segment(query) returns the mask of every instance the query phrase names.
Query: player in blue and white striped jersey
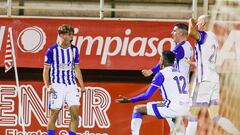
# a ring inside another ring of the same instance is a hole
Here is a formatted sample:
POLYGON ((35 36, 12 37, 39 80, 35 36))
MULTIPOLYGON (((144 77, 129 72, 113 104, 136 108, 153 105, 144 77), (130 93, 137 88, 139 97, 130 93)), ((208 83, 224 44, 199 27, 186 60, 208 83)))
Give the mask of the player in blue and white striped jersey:
POLYGON ((74 30, 71 26, 67 25, 63 25, 58 28, 58 33, 61 40, 59 43, 55 43, 46 51, 45 58, 43 74, 43 78, 45 86, 50 93, 49 106, 50 111, 50 115, 47 127, 47 131, 48 135, 55 135, 55 123, 57 119, 59 112, 63 106, 65 102, 69 105, 71 119, 69 127, 69 135, 75 135, 78 127, 79 119, 79 109, 80 101, 79 103, 80 97, 77 87, 76 77, 79 83, 82 90, 85 91, 82 75, 81 71, 79 67, 79 53, 77 47, 71 44, 73 38, 74 30), (50 75, 51 81, 49 81, 49 69, 50 71, 50 75), (50 86, 51 83, 51 88, 50 86))
POLYGON ((163 101, 149 102, 147 104, 137 105, 134 108, 131 124, 132 134, 135 135, 139 135, 141 123, 142 123, 142 116, 144 115, 148 115, 155 116, 160 119, 165 118, 174 118, 180 116, 184 116, 188 114, 189 108, 188 81, 187 83, 186 79, 182 73, 174 67, 175 55, 173 52, 169 51, 164 51, 160 60, 160 63, 162 68, 154 77, 151 84, 147 90, 147 91, 137 96, 131 98, 123 97, 125 96, 118 98, 120 99, 116 99, 116 102, 121 103, 127 103, 131 102, 133 103, 149 99, 156 91, 156 90, 160 89, 163 96, 163 101))

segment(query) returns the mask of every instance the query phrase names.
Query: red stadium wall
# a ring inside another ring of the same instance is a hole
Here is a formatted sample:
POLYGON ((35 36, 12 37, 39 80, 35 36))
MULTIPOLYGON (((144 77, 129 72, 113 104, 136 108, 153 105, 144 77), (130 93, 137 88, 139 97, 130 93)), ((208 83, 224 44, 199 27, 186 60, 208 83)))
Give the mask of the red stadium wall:
MULTIPOLYGON (((87 135, 88 132, 97 134, 122 135, 130 134, 131 128, 130 130, 131 117, 134 104, 117 104, 114 100, 121 94, 130 97, 142 92, 149 86, 145 83, 124 83, 94 82, 84 84, 87 86, 88 92, 81 96, 80 126, 78 132, 87 135)), ((36 135, 45 134, 46 130, 47 119, 49 114, 48 107, 47 102, 48 104, 47 98, 48 96, 45 89, 43 89, 43 82, 21 81, 20 84, 21 97, 22 105, 24 112, 22 116, 24 116, 25 124, 27 133, 39 133, 36 135)), ((0 122, 0 133, 8 135, 15 135, 20 134, 22 130, 20 124, 18 120, 18 115, 20 115, 18 98, 14 81, 0 81, 0 115, 1 113, 0 122)), ((142 125, 141 134, 147 134, 151 133, 151 135, 167 134, 168 130, 168 126, 165 120, 159 120, 154 117, 145 116, 142 125)), ((62 135, 68 131, 67 127, 70 119, 69 115, 69 111, 64 107, 59 117, 57 126, 61 128, 57 129, 58 133, 62 135)), ((160 96, 158 92, 153 98, 153 100, 159 100, 160 96)))
MULTIPOLYGON (((177 22, 128 21, 96 20, 74 20, 52 19, 14 19, 2 18, 0 25, 0 67, 3 67, 4 56, 7 39, 8 29, 11 26, 13 30, 13 42, 15 46, 17 59, 18 67, 42 68, 44 59, 44 54, 48 47, 57 41, 57 28, 64 23, 72 25, 75 29, 75 35, 73 43, 79 48, 81 61, 80 65, 82 69, 93 69, 138 70, 151 67, 157 63, 159 59, 159 55, 163 50, 167 50, 175 47, 175 43, 171 37, 171 32, 174 26, 177 22)), ((239 47, 234 47, 240 43, 238 36, 240 32, 240 25, 236 23, 219 22, 214 25, 214 30, 220 42, 219 55, 220 56, 217 62, 219 68, 223 66, 228 61, 234 61, 238 66, 240 62, 239 57, 239 47)), ((190 40, 193 46, 194 43, 190 40)))
MULTIPOLYGON (((39 19, 1 19, 1 32, 0 43, 2 47, 0 51, 1 54, 5 54, 5 45, 7 38, 7 28, 12 26, 13 32, 13 38, 16 50, 18 61, 18 66, 21 67, 42 68, 43 64, 45 51, 57 40, 57 28, 64 23, 72 25, 75 29, 75 35, 73 43, 80 49, 81 68, 86 69, 115 69, 136 70, 148 67, 148 65, 152 65, 156 63, 163 48, 168 49, 172 48, 176 45, 171 38, 171 34, 172 28, 175 22, 170 23, 156 22, 130 21, 81 20, 73 20, 39 19), (149 61, 150 57, 152 61, 149 61), (147 61, 149 62, 141 62, 143 61, 147 61)), ((5 55, 1 55, 0 60, 3 61, 5 55)), ((0 66, 3 66, 2 62, 0 66)))
MULTIPOLYGON (((7 40, 8 28, 12 26, 13 32, 13 42, 15 47, 18 67, 25 68, 34 68, 38 69, 43 67, 44 54, 48 47, 57 40, 57 29, 62 23, 71 24, 76 29, 74 42, 80 51, 80 65, 82 69, 113 70, 140 70, 144 68, 149 68, 156 64, 159 59, 159 55, 163 50, 167 50, 176 46, 171 37, 172 26, 178 22, 124 21, 100 20, 75 20, 53 19, 15 19, 1 18, 0 27, 0 70, 4 67, 5 50, 7 40)), ((78 132, 87 134, 94 133, 116 135, 121 135, 130 134, 130 124, 132 111, 134 104, 117 104, 113 101, 119 94, 131 97, 145 90, 148 85, 139 81, 135 83, 117 82, 113 82, 111 80, 102 82, 92 82, 90 81, 86 83, 90 90, 86 95, 82 95, 81 100, 81 125, 78 132), (97 100, 91 104, 86 104, 84 99, 92 94, 97 100), (89 109, 91 106, 101 110, 99 117, 94 110, 89 109), (99 98, 96 93, 100 93, 104 98, 99 98), (92 112, 93 116, 85 115, 90 113, 85 112, 92 112), (101 108, 102 104, 106 108, 101 108)), ((26 128, 28 132, 45 132, 48 113, 47 106, 47 96, 45 92, 42 88, 44 83, 39 79, 34 79, 27 81, 20 78, 21 90, 23 95, 24 117, 28 118, 26 128)), ((240 62, 240 48, 236 46, 240 44, 239 36, 240 34, 240 24, 236 23, 215 23, 214 29, 220 42, 219 53, 219 58, 217 62, 218 68, 220 72, 232 72, 231 68, 239 66, 240 62)), ((15 135, 21 132, 21 127, 19 121, 17 120, 19 103, 17 97, 16 89, 14 80, 6 81, 3 77, 3 70, 0 76, 0 134, 15 135)), ((145 135, 152 134, 150 135, 168 134, 168 126, 164 120, 157 120, 156 118, 148 117, 143 122, 141 133, 145 135)), ((60 134, 64 134, 67 130, 67 124, 69 121, 69 113, 65 108, 58 122, 60 134)), ((159 100, 157 93, 153 99, 159 100)))

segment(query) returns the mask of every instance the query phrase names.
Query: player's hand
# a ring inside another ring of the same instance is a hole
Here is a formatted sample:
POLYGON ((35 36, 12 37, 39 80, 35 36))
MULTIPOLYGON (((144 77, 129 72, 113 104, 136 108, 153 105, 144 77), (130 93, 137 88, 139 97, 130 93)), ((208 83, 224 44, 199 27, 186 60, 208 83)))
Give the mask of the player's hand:
POLYGON ((81 87, 80 89, 82 93, 86 92, 86 88, 85 87, 81 87))
POLYGON ((148 77, 152 75, 154 73, 152 71, 148 69, 144 69, 143 71, 142 69, 142 74, 146 77, 148 77))
POLYGON ((54 93, 56 91, 50 86, 46 86, 45 84, 45 88, 46 88, 48 93, 54 93))
POLYGON ((192 60, 185 57, 184 59, 187 63, 191 65, 195 65, 194 61, 190 61, 192 60))
POLYGON ((121 103, 129 103, 130 101, 130 99, 124 96, 119 95, 119 98, 114 100, 116 101, 114 102, 121 103))
POLYGON ((196 24, 197 22, 197 20, 193 18, 190 18, 189 21, 190 22, 193 24, 196 24))

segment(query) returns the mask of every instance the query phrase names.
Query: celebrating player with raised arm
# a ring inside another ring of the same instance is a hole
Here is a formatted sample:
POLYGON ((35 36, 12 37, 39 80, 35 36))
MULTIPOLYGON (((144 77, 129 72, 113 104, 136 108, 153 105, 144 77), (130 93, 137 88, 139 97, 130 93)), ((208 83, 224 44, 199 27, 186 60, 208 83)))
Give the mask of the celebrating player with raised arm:
POLYGON ((190 110, 190 114, 187 128, 186 135, 195 135, 197 127, 197 116, 201 108, 207 108, 210 116, 214 121, 224 129, 230 133, 236 135, 240 135, 240 133, 234 125, 227 119, 219 116, 219 96, 220 92, 219 83, 219 76, 215 68, 216 67, 216 63, 218 47, 218 42, 214 33, 208 30, 209 20, 209 16, 203 15, 198 18, 197 23, 192 17, 189 21, 189 35, 196 40, 195 51, 196 55, 195 57, 195 61, 197 69, 196 78, 196 85, 194 90, 192 94, 192 106, 190 110))

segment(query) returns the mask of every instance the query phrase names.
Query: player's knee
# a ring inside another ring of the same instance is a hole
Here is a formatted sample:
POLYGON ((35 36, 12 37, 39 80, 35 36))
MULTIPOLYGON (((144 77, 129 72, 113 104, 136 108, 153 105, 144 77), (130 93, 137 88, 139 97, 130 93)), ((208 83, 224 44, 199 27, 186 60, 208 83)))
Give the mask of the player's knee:
POLYGON ((58 117, 59 110, 51 110, 50 115, 49 119, 50 117, 50 120, 55 121, 58 117))
POLYGON ((146 110, 146 105, 137 105, 135 106, 134 107, 133 113, 134 112, 139 112, 143 114, 145 114, 146 110))
POLYGON ((211 119, 217 118, 219 115, 219 106, 217 105, 212 105, 208 108, 209 114, 211 119))
POLYGON ((79 115, 77 115, 73 114, 72 116, 71 114, 71 120, 73 121, 77 121, 75 122, 79 121, 79 115))
POLYGON ((140 105, 135 105, 134 108, 133 112, 139 112, 140 105))
POLYGON ((192 116, 197 117, 201 109, 201 107, 193 106, 190 108, 190 110, 189 114, 192 116))

